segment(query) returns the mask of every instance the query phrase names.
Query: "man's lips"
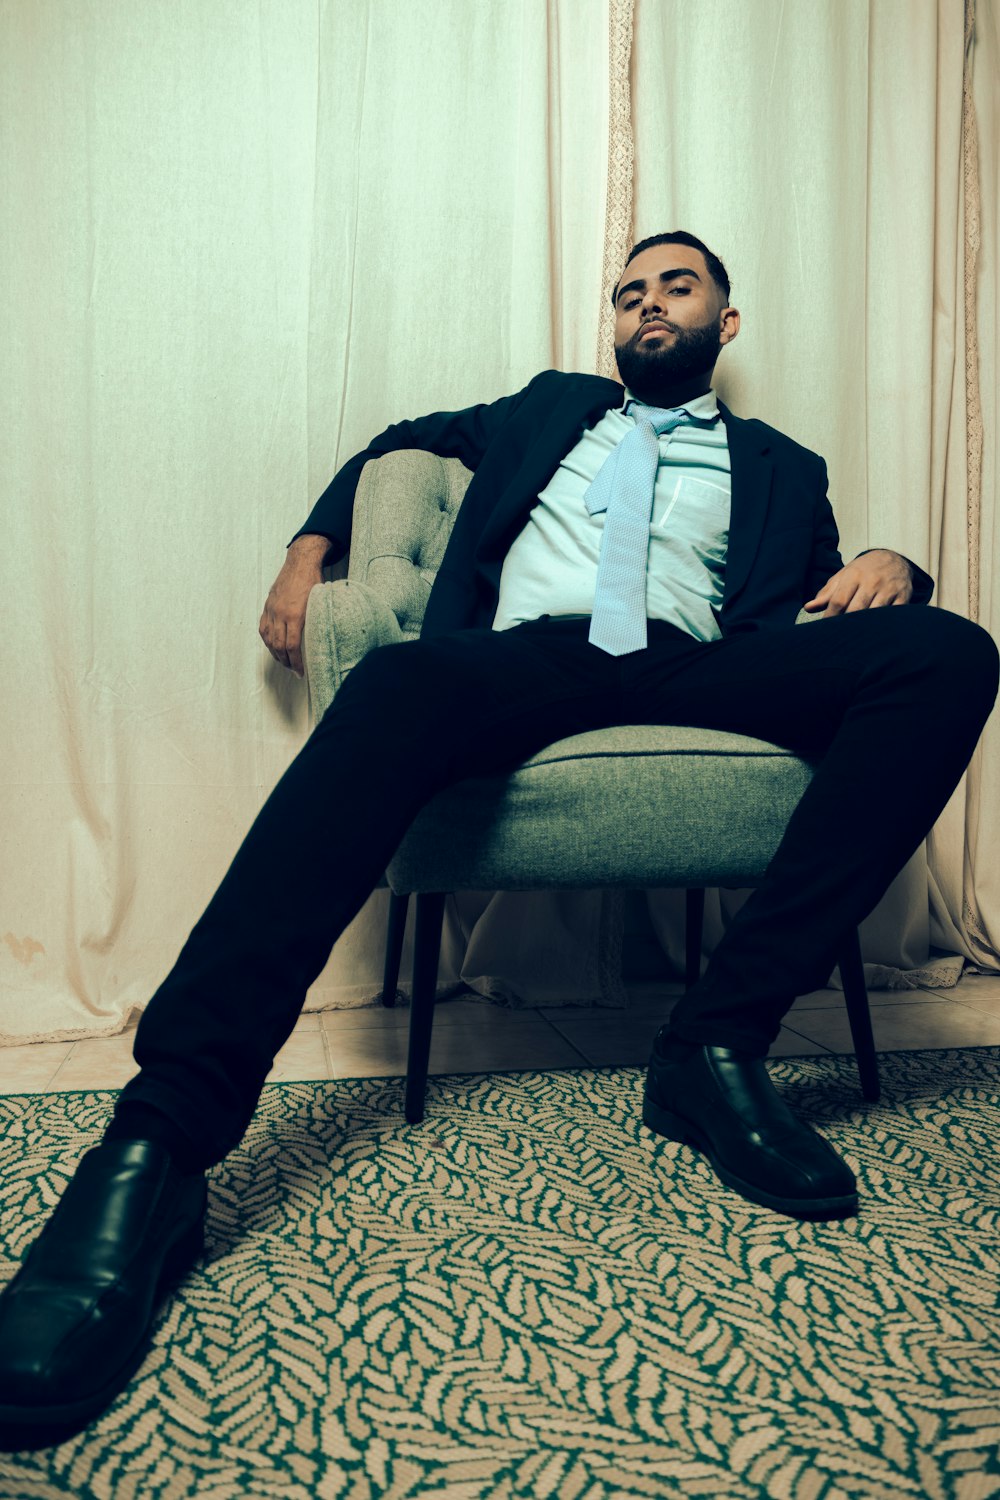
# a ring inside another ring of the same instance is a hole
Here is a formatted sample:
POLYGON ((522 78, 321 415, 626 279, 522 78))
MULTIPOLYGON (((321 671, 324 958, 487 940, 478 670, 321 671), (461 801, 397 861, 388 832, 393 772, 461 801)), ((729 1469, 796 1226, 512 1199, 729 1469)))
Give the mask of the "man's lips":
POLYGON ((640 342, 653 333, 668 333, 672 331, 662 324, 656 323, 650 323, 643 326, 638 337, 640 342))

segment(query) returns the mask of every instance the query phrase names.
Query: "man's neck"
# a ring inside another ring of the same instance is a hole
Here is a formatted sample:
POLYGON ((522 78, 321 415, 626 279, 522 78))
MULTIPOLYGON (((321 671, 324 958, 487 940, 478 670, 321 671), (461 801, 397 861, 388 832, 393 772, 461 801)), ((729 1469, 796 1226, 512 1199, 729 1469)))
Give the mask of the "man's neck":
POLYGON ((639 389, 634 386, 627 387, 628 395, 646 405, 664 410, 679 407, 711 392, 711 385, 703 377, 669 385, 650 386, 639 389))

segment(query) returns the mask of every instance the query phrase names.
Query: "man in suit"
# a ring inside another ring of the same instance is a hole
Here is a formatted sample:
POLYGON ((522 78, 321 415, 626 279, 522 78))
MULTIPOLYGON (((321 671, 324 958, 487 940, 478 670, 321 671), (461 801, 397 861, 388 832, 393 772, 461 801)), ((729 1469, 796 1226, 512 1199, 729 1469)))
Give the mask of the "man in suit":
POLYGON ((200 1253, 207 1170, 241 1140, 263 1082, 336 938, 364 903, 418 809, 440 788, 463 777, 512 769, 545 743, 586 729, 634 721, 693 724, 756 735, 816 756, 816 770, 762 883, 731 924, 697 985, 677 1003, 653 1041, 642 1118, 652 1130, 702 1151, 723 1181, 747 1200, 796 1218, 836 1218, 857 1210, 855 1175, 824 1137, 794 1115, 771 1084, 763 1060, 795 995, 826 983, 844 933, 868 914, 939 815, 969 760, 997 694, 998 649, 980 626, 927 604, 934 584, 918 566, 888 548, 871 549, 843 566, 823 459, 759 420, 737 418, 710 389, 717 356, 740 332, 723 263, 695 237, 681 231, 637 244, 614 295, 619 382, 546 370, 512 397, 391 426, 340 470, 295 538, 264 607, 259 633, 276 659, 299 674, 307 595, 349 545, 355 487, 369 457, 411 446, 459 458, 474 471, 431 593, 420 640, 377 648, 361 661, 260 812, 220 886, 140 1020, 133 1051, 141 1070, 122 1092, 103 1143, 88 1153, 14 1281, 0 1297, 0 1420, 82 1422, 108 1402, 136 1367, 158 1298, 200 1253), (949 733, 922 740, 926 702, 948 693, 949 733), (824 620, 796 627, 802 605, 824 620), (100 1299, 110 1279, 119 1285, 118 1300, 100 1299), (406 734, 384 732, 388 711, 406 734))

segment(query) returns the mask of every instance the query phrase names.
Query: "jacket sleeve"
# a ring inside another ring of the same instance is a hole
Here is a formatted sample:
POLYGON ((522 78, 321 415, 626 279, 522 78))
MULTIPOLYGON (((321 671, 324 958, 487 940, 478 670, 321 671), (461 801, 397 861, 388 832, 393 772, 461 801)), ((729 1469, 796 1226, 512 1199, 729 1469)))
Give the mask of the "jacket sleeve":
MULTIPOLYGON (((812 554, 806 599, 813 598, 828 580, 844 566, 839 549, 839 533, 828 496, 828 472, 826 462, 822 459, 822 492, 817 501, 812 554)), ((904 557, 912 572, 913 592, 910 604, 925 604, 930 600, 934 587, 933 579, 909 559, 904 557)), ((879 548, 869 548, 856 555, 861 556, 879 548)))
POLYGON ((812 599, 828 580, 844 566, 839 549, 839 532, 828 496, 828 472, 825 460, 820 459, 822 493, 817 495, 813 535, 813 548, 810 560, 805 600, 812 599))
POLYGON ((534 380, 520 391, 491 403, 485 403, 452 412, 440 412, 391 425, 371 441, 367 448, 347 461, 318 499, 305 523, 287 545, 306 533, 328 536, 331 546, 324 559, 324 566, 338 561, 349 551, 355 493, 364 466, 371 459, 399 449, 420 449, 445 457, 457 457, 474 472, 489 446, 533 385, 534 380))

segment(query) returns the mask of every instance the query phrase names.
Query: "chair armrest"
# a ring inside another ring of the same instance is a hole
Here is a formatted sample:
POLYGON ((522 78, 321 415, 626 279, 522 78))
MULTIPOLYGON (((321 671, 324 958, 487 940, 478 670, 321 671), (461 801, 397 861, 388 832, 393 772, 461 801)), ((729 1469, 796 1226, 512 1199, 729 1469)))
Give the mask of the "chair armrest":
POLYGON ((365 583, 338 580, 316 585, 309 594, 302 645, 303 663, 308 689, 310 713, 314 724, 319 722, 349 672, 371 648, 405 639, 397 617, 381 595, 365 583))

